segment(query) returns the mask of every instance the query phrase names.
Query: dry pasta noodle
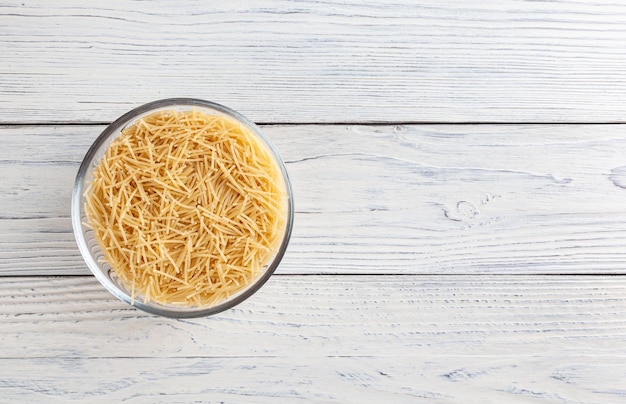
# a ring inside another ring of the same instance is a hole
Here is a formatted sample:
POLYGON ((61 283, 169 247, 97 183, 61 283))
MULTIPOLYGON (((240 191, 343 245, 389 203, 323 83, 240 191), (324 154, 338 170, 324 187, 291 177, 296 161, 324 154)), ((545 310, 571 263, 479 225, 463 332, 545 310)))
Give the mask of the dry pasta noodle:
POLYGON ((121 281, 131 292, 133 303, 139 295, 144 301, 186 306, 207 306, 216 304, 243 289, 259 276, 279 245, 284 234, 286 198, 284 181, 279 167, 265 145, 249 129, 230 118, 197 111, 179 111, 167 110, 153 113, 142 118, 126 129, 109 145, 93 172, 93 178, 85 193, 87 218, 107 261, 121 281))

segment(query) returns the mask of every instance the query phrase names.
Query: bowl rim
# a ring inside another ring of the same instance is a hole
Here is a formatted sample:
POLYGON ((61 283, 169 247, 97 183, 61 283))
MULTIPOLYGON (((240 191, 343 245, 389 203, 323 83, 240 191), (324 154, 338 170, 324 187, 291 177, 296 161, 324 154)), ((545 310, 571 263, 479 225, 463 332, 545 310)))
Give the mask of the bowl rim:
POLYGON ((197 98, 166 98, 143 104, 125 113, 106 127, 91 145, 80 164, 74 183, 71 200, 71 216, 73 232, 81 254, 91 272, 106 289, 118 299, 132 306, 149 313, 171 318, 185 318, 204 317, 222 312, 236 306, 254 294, 269 280, 282 260, 290 240, 293 226, 294 210, 293 191, 284 162, 273 144, 258 126, 236 111, 223 105, 197 98), (281 171, 287 197, 286 206, 287 213, 284 234, 276 253, 264 273, 246 288, 214 306, 196 308, 158 305, 132 298, 115 284, 99 265, 87 244, 84 232, 86 228, 82 220, 85 179, 91 167, 97 161, 96 156, 99 150, 107 143, 119 136, 124 128, 146 114, 169 108, 184 111, 195 107, 213 110, 235 119, 253 132, 265 145, 281 171), (180 107, 190 107, 185 109, 180 107))

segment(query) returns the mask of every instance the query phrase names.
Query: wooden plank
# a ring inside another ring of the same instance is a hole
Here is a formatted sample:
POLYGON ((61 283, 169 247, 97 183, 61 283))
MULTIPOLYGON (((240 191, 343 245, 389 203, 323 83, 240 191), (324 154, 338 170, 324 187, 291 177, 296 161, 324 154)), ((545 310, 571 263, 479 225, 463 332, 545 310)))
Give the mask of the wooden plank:
POLYGON ((515 0, 476 4, 460 0, 406 0, 357 2, 297 1, 201 2, 161 0, 147 6, 131 1, 99 1, 79 2, 69 0, 53 2, 4 2, 0 7, 0 55, 0 123, 110 122, 129 109, 152 100, 176 96, 200 97, 229 105, 258 122, 607 122, 625 121, 626 94, 626 4, 613 1, 583 2, 571 0, 543 2, 515 0))
POLYGON ((176 320, 148 315, 115 299, 92 277, 4 277, 0 291, 0 358, 99 357, 280 356, 284 353, 302 356, 393 356, 408 352, 412 354, 458 352, 470 355, 514 355, 550 353, 570 354, 574 352, 603 355, 626 355, 626 279, 621 276, 497 276, 393 275, 375 276, 353 275, 276 275, 255 295, 235 308, 212 317, 198 319, 176 320), (257 339, 250 341, 250 333, 256 333, 257 339), (103 340, 107 345, 107 351, 102 350, 103 340))
MULTIPOLYGON (((420 125, 394 126, 290 125, 263 127, 284 157, 295 191, 296 217, 292 241, 279 273, 392 273, 401 274, 434 273, 626 273, 626 133, 621 125, 420 125)), ((93 139, 100 133, 102 126, 27 126, 0 128, 0 184, 0 273, 5 275, 46 274, 88 274, 74 243, 69 219, 71 190, 78 164, 93 139)))
POLYGON ((0 389, 4 403, 21 403, 25 400, 52 402, 84 401, 92 403, 128 402, 133 403, 230 402, 274 403, 278 400, 285 402, 348 403, 373 403, 387 401, 398 403, 455 403, 472 401, 491 402, 587 403, 620 402, 626 399, 626 392, 623 387, 624 357, 603 356, 592 358, 586 356, 563 358, 548 354, 529 357, 504 358, 493 356, 469 357, 458 352, 434 357, 397 356, 393 357, 314 357, 305 359, 294 357, 192 358, 155 359, 151 358, 104 358, 18 359, 0 360, 0 389))
POLYGON ((534 401, 545 402, 615 402, 626 399, 623 381, 626 377, 626 277, 614 276, 277 276, 273 277, 257 294, 236 308, 210 318, 177 320, 149 316, 115 300, 91 277, 4 278, 0 286, 0 391, 4 403, 26 399, 152 402, 176 400, 268 401, 274 399, 355 402, 390 400, 397 402, 459 402, 475 396, 486 402, 534 401))

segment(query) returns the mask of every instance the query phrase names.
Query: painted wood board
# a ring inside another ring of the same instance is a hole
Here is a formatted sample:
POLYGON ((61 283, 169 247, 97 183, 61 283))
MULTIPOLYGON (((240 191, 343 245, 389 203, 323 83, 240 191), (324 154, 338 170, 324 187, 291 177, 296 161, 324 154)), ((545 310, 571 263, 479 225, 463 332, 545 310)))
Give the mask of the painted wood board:
MULTIPOLYGON (((284 158, 294 187, 296 214, 293 237, 279 274, 360 273, 368 274, 583 273, 626 273, 626 131, 622 125, 269 125, 263 127, 284 158)), ((80 160, 103 126, 7 126, 0 128, 0 184, 0 273, 7 275, 89 274, 74 243, 69 217, 71 189, 80 160)))
POLYGON ((151 402, 191 401, 264 402, 274 399, 355 402, 448 402, 471 401, 574 402, 578 403, 617 402, 626 399, 623 381, 626 376, 626 281, 619 276, 295 276, 277 275, 250 299, 234 309, 210 318, 186 320, 165 319, 145 314, 115 300, 91 277, 44 277, 4 278, 0 286, 0 393, 5 403, 26 400, 69 400, 151 402))
POLYGON ((50 2, 9 1, 0 5, 0 123, 110 122, 132 107, 160 98, 190 96, 212 100, 233 107, 256 121, 270 123, 447 122, 624 122, 626 115, 626 5, 619 2, 539 1, 506 0, 491 4, 451 0, 340 2, 313 1, 185 2, 167 0, 147 2, 67 1, 50 2))
POLYGON ((90 358, 10 359, 0 360, 1 391, 4 403, 20 403, 25 401, 108 403, 112 401, 135 403, 186 403, 190 402, 257 403, 293 402, 340 403, 373 403, 392 401, 396 403, 525 402, 540 403, 618 403, 624 401, 626 393, 623 388, 624 358, 612 356, 591 358, 587 356, 565 358, 548 354, 529 357, 470 356, 451 353, 432 357, 404 355, 389 357, 299 357, 173 358, 90 358))

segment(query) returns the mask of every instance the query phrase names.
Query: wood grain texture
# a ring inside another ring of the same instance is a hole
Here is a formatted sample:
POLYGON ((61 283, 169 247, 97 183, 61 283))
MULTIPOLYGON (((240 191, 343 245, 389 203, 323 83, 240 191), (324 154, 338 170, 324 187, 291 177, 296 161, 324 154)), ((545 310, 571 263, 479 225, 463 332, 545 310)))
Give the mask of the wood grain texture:
MULTIPOLYGON (((401 126, 286 125, 263 127, 285 159, 295 192, 296 214, 293 238, 279 272, 284 274, 357 273, 373 274, 578 273, 626 273, 626 132, 622 125, 409 125, 401 126)), ((88 274, 74 242, 69 218, 71 190, 78 164, 103 126, 22 126, 0 128, 0 184, 0 274, 88 274)))
POLYGON ((587 403, 616 402, 626 399, 623 381, 626 376, 626 279, 611 276, 284 276, 277 275, 246 303, 209 319, 173 320, 147 315, 113 299, 92 277, 3 278, 0 290, 0 393, 5 403, 27 399, 152 402, 227 401, 313 400, 317 402, 456 402, 479 399, 483 402, 542 402, 587 403))
POLYGON ((53 2, 8 1, 0 5, 0 123, 109 122, 131 108, 155 99, 177 96, 201 97, 231 106, 256 121, 274 123, 323 122, 623 122, 626 117, 626 3, 602 1, 504 1, 480 4, 457 0, 405 0, 361 2, 293 1, 206 2, 68 1, 53 2))
POLYGON ((471 2, 457 0, 327 1, 62 1, 0 2, 0 126, 0 154, 0 403, 58 402, 147 403, 209 402, 475 403, 618 403, 626 400, 626 128, 626 110, 626 3, 580 0, 471 2), (70 222, 70 194, 79 162, 105 124, 146 101, 177 96, 204 98, 227 105, 260 123, 285 159, 295 192, 296 214, 292 243, 277 273, 258 293, 237 307, 209 318, 177 320, 148 315, 114 299, 88 272, 74 242, 70 222), (487 126, 445 123, 493 123, 487 126))
POLYGON ((179 358, 164 360, 152 358, 61 358, 25 360, 0 360, 0 390, 4 403, 40 402, 57 403, 78 402, 101 403, 119 402, 140 403, 189 403, 193 402, 246 403, 304 402, 327 403, 476 403, 480 402, 561 403, 620 403, 625 400, 626 392, 623 387, 624 358, 611 356, 563 358, 551 355, 508 358, 492 356, 470 356, 452 353, 433 357, 398 356, 394 357, 322 357, 302 359, 289 357, 179 358))

